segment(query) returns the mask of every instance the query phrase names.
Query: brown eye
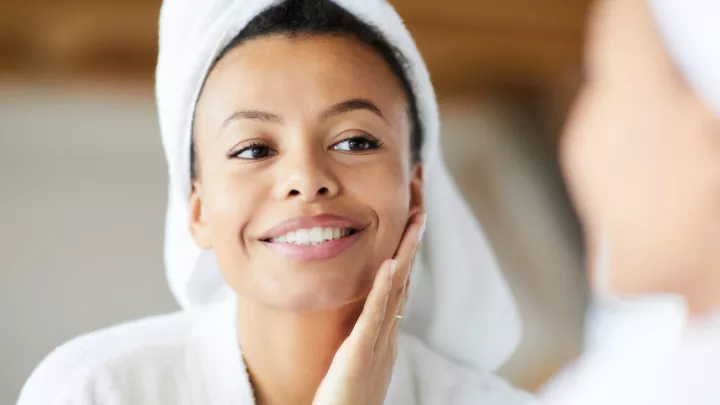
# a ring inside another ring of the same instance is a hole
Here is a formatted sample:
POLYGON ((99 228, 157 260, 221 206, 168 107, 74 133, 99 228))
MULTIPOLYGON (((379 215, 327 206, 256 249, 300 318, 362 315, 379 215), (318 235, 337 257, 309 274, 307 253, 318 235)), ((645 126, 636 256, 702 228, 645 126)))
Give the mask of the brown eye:
POLYGON ((380 142, 376 139, 368 136, 357 136, 348 138, 337 143, 332 147, 333 150, 348 151, 352 152, 355 151, 365 151, 377 149, 381 146, 380 142))
POLYGON ((247 160, 254 160, 261 159, 276 155, 278 153, 267 145, 261 144, 253 144, 234 151, 229 154, 229 157, 233 158, 237 158, 247 160))

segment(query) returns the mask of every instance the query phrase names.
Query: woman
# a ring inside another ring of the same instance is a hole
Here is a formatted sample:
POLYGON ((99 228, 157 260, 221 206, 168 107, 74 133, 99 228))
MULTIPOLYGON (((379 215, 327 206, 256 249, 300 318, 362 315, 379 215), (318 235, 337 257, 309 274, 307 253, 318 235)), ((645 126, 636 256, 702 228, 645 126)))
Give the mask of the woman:
POLYGON ((162 5, 157 83, 158 108, 170 179, 166 235, 166 263, 169 283, 184 312, 125 325, 80 338, 52 353, 34 373, 21 394, 20 403, 203 404, 510 404, 527 402, 529 397, 491 374, 511 353, 519 336, 519 323, 512 299, 483 236, 445 170, 439 149, 437 106, 426 69, 399 17, 385 1, 271 0, 167 1, 162 5), (419 242, 423 212, 427 213, 428 233, 424 243, 425 266, 416 266, 407 308, 403 307, 411 264, 419 242))
POLYGON ((720 404, 720 282, 720 207, 718 198, 720 183, 720 3, 713 0, 600 0, 593 12, 587 54, 587 79, 575 106, 565 134, 562 153, 565 173, 586 232, 595 287, 602 305, 613 314, 610 329, 599 329, 598 339, 605 340, 597 351, 591 352, 548 389, 548 404, 720 404))

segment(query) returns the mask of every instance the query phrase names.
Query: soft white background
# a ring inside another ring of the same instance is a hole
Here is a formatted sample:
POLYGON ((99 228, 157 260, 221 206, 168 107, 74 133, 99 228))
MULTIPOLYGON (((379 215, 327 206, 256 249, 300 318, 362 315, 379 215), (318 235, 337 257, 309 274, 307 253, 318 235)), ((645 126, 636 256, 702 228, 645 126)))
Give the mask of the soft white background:
MULTIPOLYGON (((152 96, 98 91, 74 91, 37 87, 0 88, 0 345, 0 404, 12 404, 33 367, 53 348, 76 335, 138 317, 171 311, 177 308, 165 284, 162 251, 166 174, 152 96)), ((579 269, 578 240, 550 153, 539 140, 537 125, 521 110, 502 103, 457 101, 444 104, 444 131, 447 161, 489 234, 521 306, 526 329, 523 344, 502 373, 520 386, 533 387, 559 364, 577 352, 581 336, 585 292, 579 269)))

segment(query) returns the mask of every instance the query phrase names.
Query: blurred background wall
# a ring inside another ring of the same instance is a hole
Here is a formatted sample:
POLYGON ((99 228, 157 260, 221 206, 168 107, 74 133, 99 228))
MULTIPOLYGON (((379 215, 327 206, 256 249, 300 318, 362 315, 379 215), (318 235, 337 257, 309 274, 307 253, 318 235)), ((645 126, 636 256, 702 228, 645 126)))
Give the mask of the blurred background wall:
MULTIPOLYGON (((162 247, 166 178, 152 89, 153 72, 156 55, 158 0, 19 0, 0 3, 0 242, 0 360, 0 404, 14 403, 21 386, 36 364, 53 348, 76 335, 127 320, 177 309, 164 281, 162 247)), ((444 0, 392 0, 414 35, 430 69, 440 99, 446 159, 459 185, 485 228, 521 307, 525 331, 521 347, 501 372, 518 386, 534 389, 580 349, 586 294, 581 266, 580 235, 557 168, 555 148, 562 119, 577 83, 586 0, 444 0)))

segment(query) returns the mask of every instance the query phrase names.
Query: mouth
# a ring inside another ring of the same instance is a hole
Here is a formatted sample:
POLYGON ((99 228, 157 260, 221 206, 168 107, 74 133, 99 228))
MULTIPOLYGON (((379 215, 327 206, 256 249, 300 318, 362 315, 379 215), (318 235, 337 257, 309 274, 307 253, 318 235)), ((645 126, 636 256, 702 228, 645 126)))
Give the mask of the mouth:
POLYGON ((295 231, 290 231, 282 235, 275 237, 263 239, 264 242, 282 244, 286 244, 304 246, 318 245, 346 238, 356 234, 362 230, 351 228, 327 227, 314 227, 306 229, 298 229, 295 231))
POLYGON ((360 239, 366 228, 362 223, 352 219, 328 214, 323 214, 311 217, 299 217, 283 222, 270 230, 260 238, 261 242, 276 253, 284 257, 296 260, 305 261, 327 260, 338 256, 352 248, 360 239))

